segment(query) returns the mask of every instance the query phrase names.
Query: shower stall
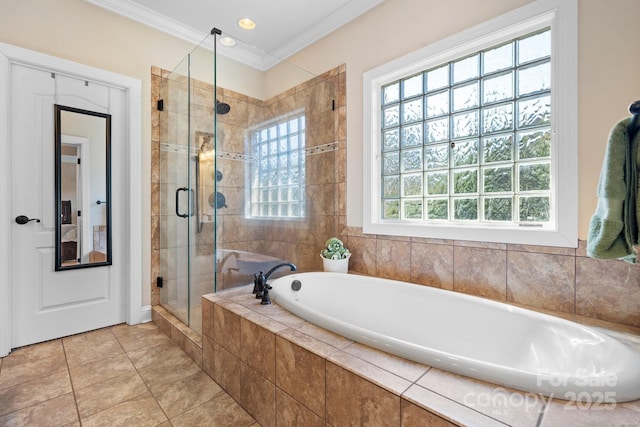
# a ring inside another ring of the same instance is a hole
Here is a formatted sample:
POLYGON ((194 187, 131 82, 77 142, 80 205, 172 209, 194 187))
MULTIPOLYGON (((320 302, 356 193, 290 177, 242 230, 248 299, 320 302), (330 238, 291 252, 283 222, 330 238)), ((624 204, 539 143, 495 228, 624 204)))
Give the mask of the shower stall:
POLYGON ((295 263, 300 271, 321 270, 320 251, 326 239, 337 234, 344 221, 344 213, 340 214, 340 205, 345 199, 338 194, 339 184, 345 174, 337 165, 345 162, 343 113, 344 96, 339 96, 340 79, 344 79, 344 66, 317 76, 286 61, 281 61, 236 39, 238 44, 273 66, 265 70, 240 64, 218 53, 218 33, 213 31, 172 70, 163 70, 157 89, 157 109, 159 113, 159 148, 152 161, 152 170, 157 170, 159 186, 158 197, 159 210, 151 235, 158 239, 159 264, 156 268, 160 304, 196 332, 201 333, 201 295, 253 282, 254 273, 265 271, 285 260, 295 263))

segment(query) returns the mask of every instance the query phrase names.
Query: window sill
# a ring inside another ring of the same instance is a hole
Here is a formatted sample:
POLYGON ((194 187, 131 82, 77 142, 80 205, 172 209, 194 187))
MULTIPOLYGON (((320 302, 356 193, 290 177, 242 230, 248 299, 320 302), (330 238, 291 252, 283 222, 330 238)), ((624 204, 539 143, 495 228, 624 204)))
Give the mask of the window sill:
POLYGON ((453 226, 449 224, 425 224, 390 222, 365 224, 362 231, 366 234, 385 235, 442 239, 476 241, 499 243, 576 248, 578 244, 577 233, 563 234, 553 227, 535 226, 505 227, 499 225, 457 224, 453 226))

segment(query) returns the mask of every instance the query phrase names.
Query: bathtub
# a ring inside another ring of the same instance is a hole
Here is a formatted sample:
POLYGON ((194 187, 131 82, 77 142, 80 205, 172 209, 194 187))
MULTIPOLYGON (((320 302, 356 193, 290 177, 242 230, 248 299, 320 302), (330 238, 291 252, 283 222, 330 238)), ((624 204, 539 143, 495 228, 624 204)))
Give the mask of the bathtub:
POLYGON ((482 298, 440 289, 372 277, 335 273, 300 273, 287 275, 270 282, 272 301, 310 322, 353 340, 408 359, 455 373, 524 391, 581 403, 614 403, 640 399, 640 355, 625 344, 599 331, 574 322, 482 298))

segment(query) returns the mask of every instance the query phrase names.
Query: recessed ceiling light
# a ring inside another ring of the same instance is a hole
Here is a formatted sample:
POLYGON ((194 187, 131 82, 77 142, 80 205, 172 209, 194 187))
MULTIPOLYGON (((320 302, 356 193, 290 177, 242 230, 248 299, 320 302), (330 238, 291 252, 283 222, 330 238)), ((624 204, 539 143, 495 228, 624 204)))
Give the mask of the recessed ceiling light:
POLYGON ((256 28, 256 24, 252 19, 248 18, 243 18, 238 20, 238 26, 243 29, 246 30, 253 30, 256 28))
POLYGON ((232 37, 226 36, 224 36, 220 38, 220 43, 225 46, 230 47, 232 47, 236 45, 236 41, 232 37))

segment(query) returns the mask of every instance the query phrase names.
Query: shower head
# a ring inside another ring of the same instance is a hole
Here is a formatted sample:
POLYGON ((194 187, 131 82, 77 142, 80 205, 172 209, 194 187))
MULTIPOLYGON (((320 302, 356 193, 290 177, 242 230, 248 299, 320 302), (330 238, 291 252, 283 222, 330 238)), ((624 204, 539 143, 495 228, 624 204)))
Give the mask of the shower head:
POLYGON ((221 102, 216 99, 216 106, 215 110, 216 114, 218 114, 222 115, 227 114, 230 110, 230 105, 226 103, 221 102))

